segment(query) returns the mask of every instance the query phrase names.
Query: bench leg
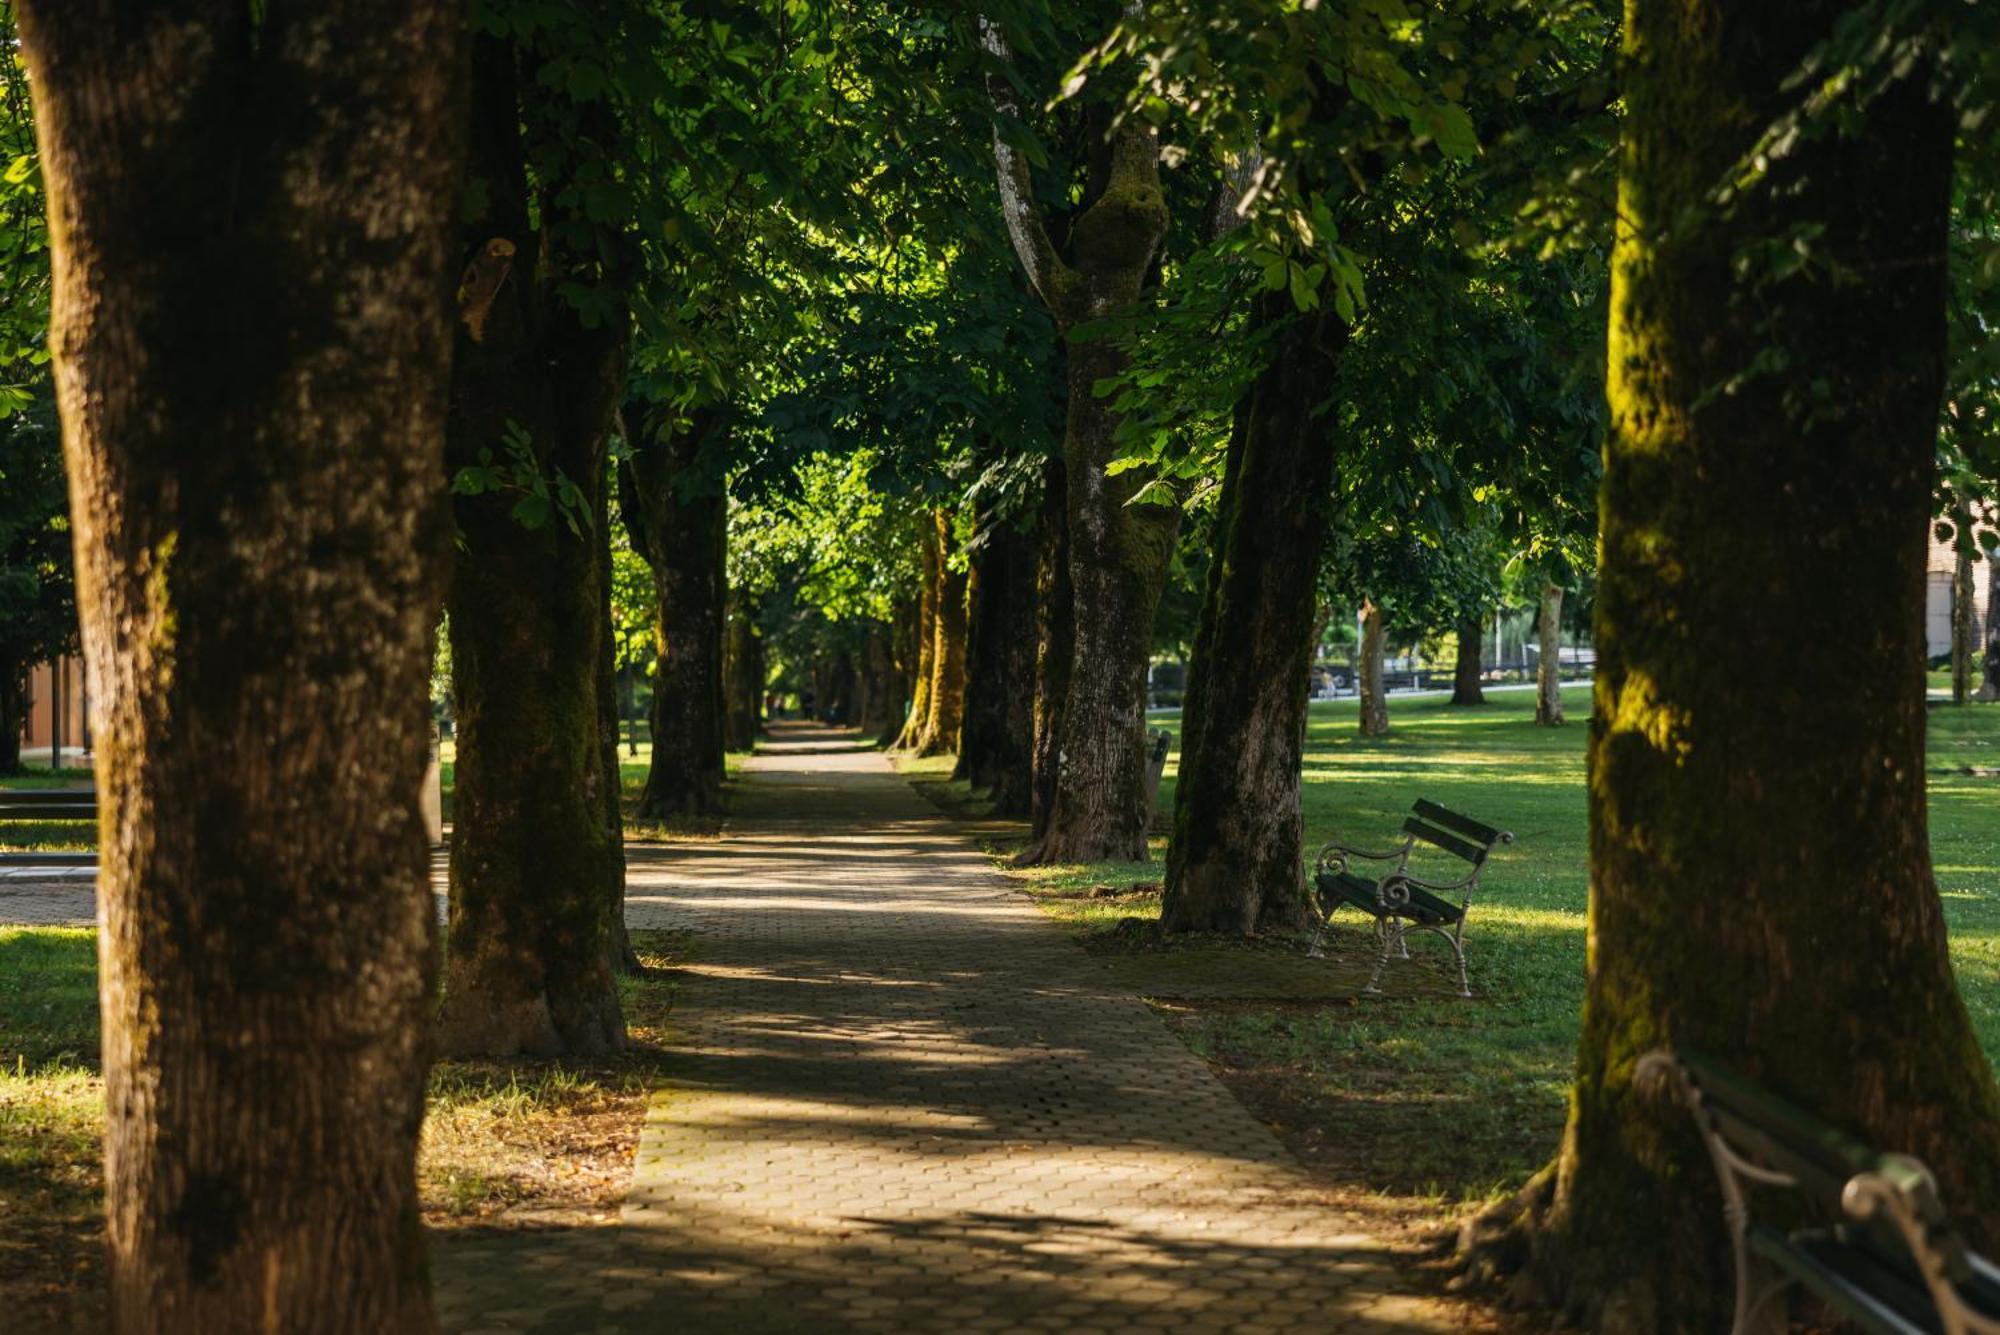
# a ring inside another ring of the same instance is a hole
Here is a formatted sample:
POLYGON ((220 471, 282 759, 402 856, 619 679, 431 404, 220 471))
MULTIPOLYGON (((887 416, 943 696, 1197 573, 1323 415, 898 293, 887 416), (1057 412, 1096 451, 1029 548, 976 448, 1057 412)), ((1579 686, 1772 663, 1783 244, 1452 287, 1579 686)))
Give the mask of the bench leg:
POLYGON ((1393 919, 1377 919, 1378 933, 1382 944, 1376 963, 1369 980, 1362 991, 1368 994, 1380 994, 1379 980, 1403 935, 1393 919))
POLYGON ((1307 954, 1309 958, 1319 959, 1325 957, 1322 948, 1322 942, 1329 924, 1327 917, 1322 916, 1307 954))
POLYGON ((1462 941, 1459 935, 1455 934, 1447 938, 1455 953, 1461 985, 1460 995, 1468 999, 1473 995, 1470 989, 1462 941))

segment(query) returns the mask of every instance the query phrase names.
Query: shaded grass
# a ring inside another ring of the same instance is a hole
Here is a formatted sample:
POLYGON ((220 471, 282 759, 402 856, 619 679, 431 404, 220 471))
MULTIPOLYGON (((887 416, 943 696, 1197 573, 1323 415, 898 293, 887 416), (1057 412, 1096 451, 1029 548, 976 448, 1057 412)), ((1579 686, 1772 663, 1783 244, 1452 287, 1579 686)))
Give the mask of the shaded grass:
MULTIPOLYGON (((1440 1210, 1512 1189, 1551 1157, 1564 1117, 1583 996, 1587 887, 1587 802, 1584 767, 1588 687, 1564 691, 1572 724, 1556 730, 1534 726, 1532 692, 1497 693, 1482 707, 1454 708, 1441 699, 1393 700, 1387 738, 1359 738, 1353 701, 1315 702, 1309 720, 1302 788, 1308 855, 1330 839, 1377 849, 1392 846, 1413 799, 1425 797, 1515 833, 1517 843, 1494 854, 1471 912, 1466 940, 1475 1000, 1428 996, 1312 1002, 1159 1001, 1160 1014, 1307 1161, 1338 1180, 1440 1210)), ((2000 1054, 2000 782, 1939 773, 1963 765, 2000 765, 2000 705, 1930 710, 1930 807, 1933 854, 1961 990, 1988 1055, 2000 1054)), ((1042 908, 1098 949, 1135 949, 1106 936, 1124 916, 1156 916, 1158 897, 1088 898, 1090 886, 1138 887, 1159 882, 1164 844, 1153 839, 1154 862, 1007 869, 1042 908)), ((1335 952, 1364 957, 1373 949, 1360 914, 1342 914, 1335 952)), ((1435 966, 1449 963, 1434 941, 1413 937, 1410 951, 1435 966)), ((1161 810, 1171 810, 1177 755, 1162 780, 1161 810)), ((1245 979, 1254 979, 1260 947, 1241 952, 1245 979)), ((1017 835, 989 839, 997 856, 1018 848, 1017 835)), ((1169 712, 1152 721, 1179 732, 1179 717, 1169 712)), ((1162 988, 1171 980, 1172 960, 1161 958, 1162 988)))
MULTIPOLYGON (((434 1229, 599 1222, 612 1218, 623 1195, 649 1092, 663 1080, 676 973, 689 948, 685 933, 634 932, 633 943, 647 972, 619 981, 631 1045, 618 1055, 579 1061, 441 1061, 431 1071, 418 1173, 424 1218, 434 1229)), ((98 1072, 95 933, 89 929, 0 927, 0 1313, 0 1328, 10 1330, 87 1330, 101 1324, 103 1084, 98 1072)))

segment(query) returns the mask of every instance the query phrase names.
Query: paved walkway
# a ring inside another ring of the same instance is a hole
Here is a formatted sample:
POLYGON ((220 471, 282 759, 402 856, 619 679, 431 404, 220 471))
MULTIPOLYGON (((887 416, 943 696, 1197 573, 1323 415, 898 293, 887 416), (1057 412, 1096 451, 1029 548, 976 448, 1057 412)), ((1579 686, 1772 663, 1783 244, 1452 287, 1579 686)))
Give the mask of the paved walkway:
POLYGON ((1136 998, 1110 993, 1066 935, 1020 897, 876 754, 808 740, 774 745, 751 762, 725 839, 634 866, 627 895, 632 925, 692 930, 695 954, 679 999, 678 1079, 651 1106, 622 1223, 588 1232, 475 1238, 445 1243, 436 1260, 441 1314, 447 1331, 597 1331, 774 1332, 1455 1330, 1443 1309, 1394 1293, 1394 1261, 1323 1202, 1282 1148, 1136 998))

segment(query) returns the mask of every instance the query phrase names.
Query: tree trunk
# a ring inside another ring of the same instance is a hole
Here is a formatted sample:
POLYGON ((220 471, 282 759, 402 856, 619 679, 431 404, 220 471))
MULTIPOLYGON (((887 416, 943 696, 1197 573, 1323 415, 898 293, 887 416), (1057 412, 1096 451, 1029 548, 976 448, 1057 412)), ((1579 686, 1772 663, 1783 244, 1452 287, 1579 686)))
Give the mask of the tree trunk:
MULTIPOLYGON (((1305 927, 1313 916, 1303 877, 1300 779, 1317 611, 1317 575, 1325 538, 1334 463, 1333 435, 1317 412, 1347 328, 1323 311, 1285 328, 1270 364, 1238 405, 1217 514, 1214 556, 1188 678, 1162 918, 1165 930, 1252 933, 1305 927)), ((1273 298, 1264 298, 1261 321, 1285 318, 1273 298)))
POLYGON ((916 654, 911 708, 896 744, 897 749, 919 750, 928 741, 927 732, 932 720, 931 693, 935 678, 940 558, 935 527, 927 518, 920 526, 919 543, 920 565, 920 583, 915 636, 916 654))
POLYGON ((2000 552, 1987 557, 1988 586, 1985 613, 1982 685, 1974 698, 1984 702, 2000 701, 2000 570, 1995 569, 1995 562, 2000 559, 2000 552))
POLYGON ((857 708, 856 726, 864 736, 878 736, 895 723, 898 692, 889 632, 878 623, 870 623, 863 642, 861 671, 860 702, 857 708))
POLYGON ((721 809, 721 639, 724 601, 727 506, 721 471, 728 449, 728 410, 716 406, 697 409, 685 431, 651 430, 636 407, 626 417, 636 432, 630 463, 621 470, 628 530, 652 570, 655 590, 657 651, 651 716, 652 758, 636 814, 646 820, 715 813, 721 809))
POLYGON ((1881 92, 1861 124, 1802 139, 1720 215, 1709 193, 1794 95, 1780 87, 1850 9, 1846 4, 1722 5, 1636 0, 1625 35, 1627 118, 1613 275, 1608 437, 1595 626, 1598 667, 1590 749, 1591 951, 1576 1086, 1559 1161, 1524 1199, 1518 1239, 1543 1285, 1586 1330, 1654 1332, 1723 1329, 1733 1281, 1712 1172, 1685 1110, 1634 1088, 1634 1059, 1659 1043, 1703 1051, 1870 1145, 1918 1156, 1938 1174, 1942 1199, 1990 1240, 2000 1185, 2000 1102, 1952 977, 1926 833, 1923 673, 1925 549, 1945 351, 1945 261, 1953 166, 1953 113, 1925 98, 1923 66, 1881 92), (1811 219, 1819 262, 1745 290, 1737 257, 1811 219), (1728 395, 1711 389, 1777 352, 1780 369, 1749 377, 1728 395), (1758 687, 1778 661, 1792 673, 1782 692, 1758 687), (1843 387, 1831 405, 1810 388, 1821 380, 1843 387), (1799 653, 1800 646, 1838 643, 1841 654, 1799 653))
POLYGON ((1062 720, 1067 700, 1073 645, 1073 606, 1069 578, 1066 469, 1061 457, 1052 457, 1044 467, 1043 494, 1036 533, 1036 639, 1033 705, 1030 808, 1031 838, 1028 857, 1046 836, 1054 806, 1062 720))
POLYGON ((940 509, 933 517, 938 555, 933 648, 931 658, 932 679, 928 694, 929 716, 916 750, 920 757, 952 753, 958 747, 965 709, 968 571, 954 566, 950 559, 953 523, 949 513, 940 509))
POLYGON ((512 264, 488 294, 483 318, 467 305, 455 358, 447 458, 455 471, 505 459, 514 476, 503 485, 456 497, 460 550, 447 601, 457 727, 456 787, 441 1045, 451 1055, 594 1053, 622 1047, 625 1031, 612 967, 621 920, 622 849, 607 827, 606 803, 615 803, 599 746, 604 642, 609 633, 599 535, 606 522, 606 451, 625 371, 630 322, 613 317, 588 328, 559 291, 569 277, 564 250, 541 237, 529 216, 515 50, 503 40, 482 36, 474 42, 473 163, 489 207, 463 233, 469 253, 492 255, 494 238, 512 243, 512 264), (522 516, 522 472, 566 476, 580 493, 575 510, 522 516))
POLYGON ((957 776, 969 780, 973 787, 988 792, 995 816, 1022 818, 1030 812, 1034 732, 1035 588, 1035 547, 1032 537, 1004 519, 990 518, 985 539, 975 556, 971 622, 968 637, 967 705, 957 776))
MULTIPOLYGON (((1095 387, 1125 365, 1116 341, 1097 337, 1066 346, 1067 409, 1063 450, 1072 633, 1067 689, 1056 747, 1058 762, 1048 820, 1023 861, 1145 860, 1151 808, 1146 779, 1145 681, 1153 624, 1181 514, 1175 505, 1131 503, 1151 478, 1145 468, 1110 473, 1119 418, 1095 387)), ((1137 300, 1168 225, 1154 132, 1135 118, 1112 130, 1108 118, 1094 117, 1090 191, 1070 223, 1067 257, 1058 251, 1038 208, 1030 168, 1022 153, 997 132, 994 143, 1003 213, 1028 280, 1063 332, 1106 318, 1137 300)), ((1001 115, 1021 115, 1018 91, 1000 74, 988 76, 989 91, 1001 115)), ((1011 57, 1000 29, 986 23, 981 32, 988 51, 1002 61, 1011 57)))
POLYGON ((1362 737, 1385 736, 1389 728, 1385 684, 1385 625, 1381 608, 1371 599, 1364 599, 1357 671, 1357 687, 1359 710, 1359 732, 1362 737))
POLYGON ((1564 590, 1552 582, 1545 582, 1539 607, 1536 723, 1547 726, 1560 726, 1566 723, 1561 693, 1561 611, 1564 590))
POLYGON ((1458 619, 1456 626, 1457 660, 1454 671, 1454 688, 1450 703, 1456 706, 1479 705, 1485 703, 1482 686, 1482 661, 1484 618, 1478 609, 1467 609, 1458 619))
POLYGON ((1952 703, 1964 706, 1971 698, 1976 633, 1975 568, 1970 549, 1971 516, 1962 509, 1957 517, 1960 537, 1955 557, 1951 590, 1951 637, 1950 660, 1952 703))
POLYGON ((613 971, 638 975, 643 968, 630 940, 625 917, 625 883, 623 777, 619 754, 620 704, 612 627, 612 550, 607 497, 596 530, 600 623, 598 687, 601 767, 603 772, 602 813, 607 838, 616 860, 615 873, 605 879, 611 923, 609 958, 613 971))
POLYGON ((25 727, 26 688, 25 683, 26 666, 10 658, 0 658, 0 775, 15 775, 21 772, 22 739, 25 727))
POLYGON ((268 7, 251 41, 243 8, 30 0, 19 6, 52 226, 54 377, 71 488, 84 650, 99 712, 100 965, 110 1323, 117 1332, 433 1331, 414 1173, 436 945, 420 797, 435 609, 451 538, 440 487, 451 342, 448 301, 462 173, 462 6, 435 0, 268 7))
POLYGON ((761 657, 755 629, 755 607, 733 598, 727 612, 724 651, 724 744, 729 751, 746 752, 754 750, 761 717, 763 675, 760 668, 761 657))
POLYGON ((879 730, 875 731, 877 747, 892 747, 904 728, 910 697, 918 613, 916 600, 905 597, 893 606, 891 626, 882 637, 882 649, 887 661, 879 730))

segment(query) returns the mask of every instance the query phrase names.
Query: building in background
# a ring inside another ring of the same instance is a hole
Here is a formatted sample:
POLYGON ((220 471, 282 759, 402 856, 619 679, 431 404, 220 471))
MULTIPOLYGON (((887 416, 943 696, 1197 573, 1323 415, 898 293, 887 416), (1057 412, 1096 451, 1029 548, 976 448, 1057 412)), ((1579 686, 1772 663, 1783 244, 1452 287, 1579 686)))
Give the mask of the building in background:
MULTIPOLYGON (((1952 544, 1938 539, 1933 530, 1931 534, 1926 579, 1926 655, 1933 660, 1951 653, 1952 582, 1957 558, 1952 544)), ((1975 656, 1981 651, 1988 631, 1987 621, 1995 575, 1995 560, 1987 559, 1973 562, 1973 640, 1975 656)))
POLYGON ((43 663, 30 670, 22 747, 38 762, 45 762, 53 739, 59 737, 66 763, 90 750, 93 723, 81 659, 67 656, 52 664, 43 663))

